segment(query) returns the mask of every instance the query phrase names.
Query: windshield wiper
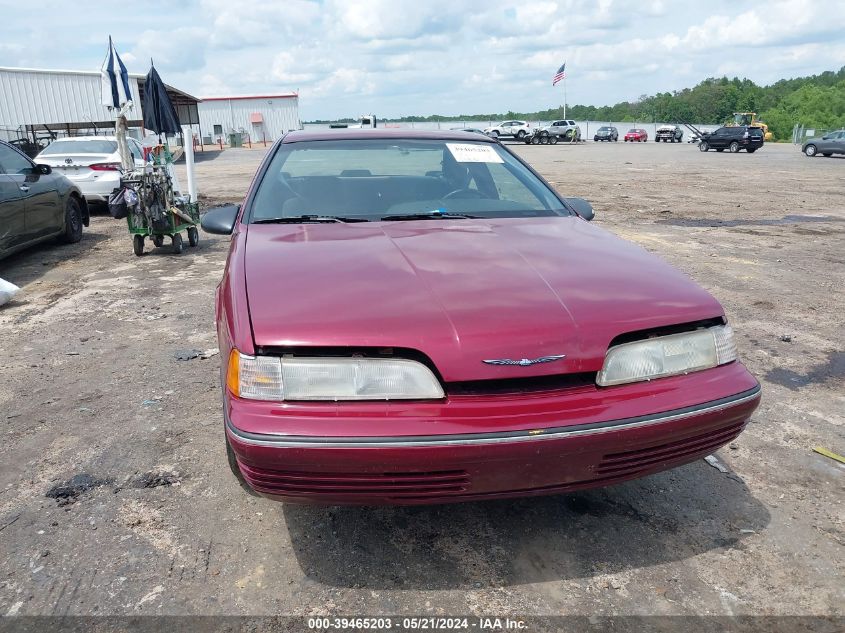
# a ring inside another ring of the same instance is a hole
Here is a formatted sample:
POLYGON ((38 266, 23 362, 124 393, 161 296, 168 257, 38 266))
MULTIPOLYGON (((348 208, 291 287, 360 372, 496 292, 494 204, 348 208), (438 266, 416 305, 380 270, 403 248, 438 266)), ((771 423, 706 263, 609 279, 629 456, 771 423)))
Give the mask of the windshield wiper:
POLYGON ((270 218, 262 218, 253 220, 252 223, 257 224, 269 224, 276 223, 280 224, 301 223, 343 223, 366 222, 370 220, 359 217, 328 216, 312 214, 303 214, 305 215, 270 218))
POLYGON ((478 219, 481 217, 465 214, 444 212, 436 210, 431 212, 421 213, 417 213, 390 215, 384 216, 380 219, 383 221, 396 221, 428 219, 478 219))

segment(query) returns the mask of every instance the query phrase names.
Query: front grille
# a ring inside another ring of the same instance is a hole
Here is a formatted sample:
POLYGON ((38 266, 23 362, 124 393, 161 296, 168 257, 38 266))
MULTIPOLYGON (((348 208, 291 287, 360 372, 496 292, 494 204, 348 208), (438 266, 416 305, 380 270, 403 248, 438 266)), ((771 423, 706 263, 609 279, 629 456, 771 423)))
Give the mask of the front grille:
POLYGON ((595 388, 596 373, 590 372, 583 373, 561 374, 554 375, 456 382, 446 383, 446 391, 449 396, 521 393, 557 391, 588 387, 595 388))
POLYGON ((595 472, 602 475, 622 476, 661 466, 664 462, 673 462, 679 460, 691 461, 700 456, 706 455, 737 437, 742 430, 745 422, 741 421, 719 429, 714 430, 677 441, 658 445, 647 448, 604 455, 595 472))
POLYGON ((239 463, 240 470, 251 487, 260 492, 288 496, 367 497, 407 499, 438 497, 464 493, 470 487, 470 478, 467 472, 462 470, 413 473, 329 473, 274 470, 254 467, 239 463))

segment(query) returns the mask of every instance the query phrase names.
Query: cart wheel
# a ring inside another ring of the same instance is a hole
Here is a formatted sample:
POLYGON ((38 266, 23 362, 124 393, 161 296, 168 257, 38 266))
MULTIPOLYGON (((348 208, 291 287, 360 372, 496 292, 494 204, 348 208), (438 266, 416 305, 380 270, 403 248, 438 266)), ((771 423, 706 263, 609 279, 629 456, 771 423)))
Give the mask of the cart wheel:
POLYGON ((143 255, 144 249, 144 236, 136 233, 133 237, 133 250, 135 255, 139 256, 143 255))
POLYGON ((199 241, 199 235, 198 230, 195 226, 187 227, 187 232, 189 244, 192 247, 196 247, 199 241))
POLYGON ((182 238, 180 233, 174 233, 172 237, 172 248, 174 254, 181 254, 183 249, 183 245, 182 238))
POLYGON ((163 236, 159 235, 153 235, 152 237, 152 241, 155 247, 160 247, 164 244, 164 240, 163 236))
POLYGON ((558 137, 555 135, 554 135, 549 138, 549 143, 553 145, 554 145, 558 143, 558 137))

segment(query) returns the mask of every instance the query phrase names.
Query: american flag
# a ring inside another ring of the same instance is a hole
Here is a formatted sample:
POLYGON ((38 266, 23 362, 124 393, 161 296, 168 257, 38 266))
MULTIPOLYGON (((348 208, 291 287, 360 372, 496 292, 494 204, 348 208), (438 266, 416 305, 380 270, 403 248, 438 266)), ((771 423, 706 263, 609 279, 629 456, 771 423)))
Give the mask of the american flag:
POLYGON ((564 64, 560 67, 556 73, 553 78, 552 84, 553 86, 566 77, 565 70, 565 61, 564 64))

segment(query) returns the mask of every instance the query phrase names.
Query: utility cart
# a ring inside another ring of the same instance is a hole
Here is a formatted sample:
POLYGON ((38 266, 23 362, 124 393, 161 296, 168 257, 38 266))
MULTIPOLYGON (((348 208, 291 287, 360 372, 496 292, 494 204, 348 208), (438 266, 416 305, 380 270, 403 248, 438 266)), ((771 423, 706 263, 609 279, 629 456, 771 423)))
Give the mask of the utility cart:
POLYGON ((141 172, 134 172, 121 181, 126 197, 137 199, 135 204, 127 204, 127 221, 129 232, 132 236, 134 253, 138 256, 143 255, 145 238, 149 238, 156 247, 162 247, 165 237, 170 238, 173 253, 180 254, 183 249, 182 231, 186 233, 189 245, 194 248, 199 242, 199 232, 197 226, 200 220, 198 204, 190 202, 185 198, 174 195, 171 179, 164 166, 148 166, 141 172))

